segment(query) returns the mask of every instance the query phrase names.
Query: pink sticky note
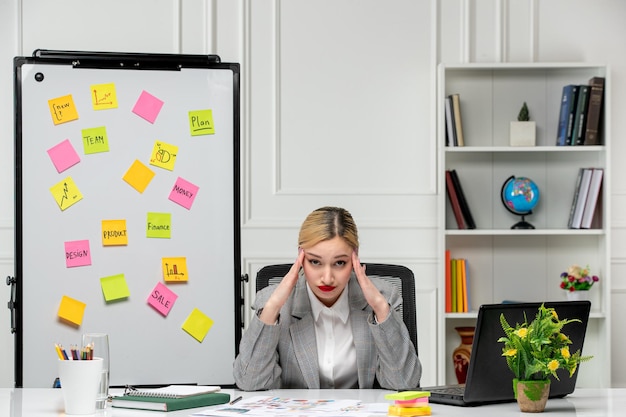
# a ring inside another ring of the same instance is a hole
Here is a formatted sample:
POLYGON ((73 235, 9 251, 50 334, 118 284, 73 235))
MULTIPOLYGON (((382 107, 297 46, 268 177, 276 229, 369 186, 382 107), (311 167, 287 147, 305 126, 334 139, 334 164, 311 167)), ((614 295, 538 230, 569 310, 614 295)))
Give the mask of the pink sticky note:
POLYGON ((143 118, 149 122, 154 123, 164 103, 164 102, 150 94, 144 90, 141 94, 132 110, 132 112, 143 118))
POLYGON ((160 313, 164 316, 167 316, 171 310, 178 296, 168 288, 163 283, 159 282, 154 288, 148 298, 147 302, 160 313))
POLYGON ((68 139, 66 139, 58 144, 51 148, 47 151, 56 169, 60 173, 81 161, 79 156, 68 139))
POLYGON ((89 243, 89 240, 79 240, 75 241, 69 241, 65 242, 65 248, 66 266, 67 268, 91 265, 91 255, 89 243))
POLYGON ((198 191, 199 187, 187 181, 180 177, 179 176, 173 187, 169 196, 170 200, 184 207, 189 210, 195 199, 198 191))

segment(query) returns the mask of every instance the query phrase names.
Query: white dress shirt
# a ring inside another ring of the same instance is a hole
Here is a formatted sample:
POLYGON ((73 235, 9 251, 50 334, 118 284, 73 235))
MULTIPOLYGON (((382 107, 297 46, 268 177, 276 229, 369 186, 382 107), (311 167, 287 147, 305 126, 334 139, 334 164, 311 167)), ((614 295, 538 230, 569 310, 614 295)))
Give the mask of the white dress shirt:
POLYGON ((358 378, 356 358, 356 353, 351 326, 349 319, 350 310, 348 300, 348 289, 347 285, 338 299, 332 307, 327 307, 319 301, 307 284, 307 291, 311 304, 315 327, 320 375, 320 389, 345 389, 358 388, 358 378))

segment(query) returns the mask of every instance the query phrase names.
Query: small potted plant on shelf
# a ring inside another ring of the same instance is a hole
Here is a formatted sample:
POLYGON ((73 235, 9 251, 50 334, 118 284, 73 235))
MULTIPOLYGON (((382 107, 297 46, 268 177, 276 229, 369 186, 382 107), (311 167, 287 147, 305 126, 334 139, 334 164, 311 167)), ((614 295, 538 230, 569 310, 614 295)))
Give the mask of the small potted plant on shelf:
POLYGON ((560 287, 567 291, 568 300, 589 300, 589 291, 594 284, 599 281, 599 277, 596 275, 591 275, 589 265, 583 268, 578 265, 573 265, 568 268, 569 269, 560 275, 561 279, 560 287))
POLYGON ((554 308, 547 308, 542 304, 539 308, 534 319, 529 323, 525 316, 523 322, 512 327, 508 322, 503 314, 499 317, 505 336, 499 338, 498 342, 504 343, 502 353, 514 375, 513 384, 514 393, 521 411, 526 412, 542 412, 545 408, 549 393, 551 376, 559 380, 557 369, 566 369, 570 378, 575 372, 579 363, 590 360, 593 356, 582 356, 580 350, 574 353, 569 352, 570 338, 561 332, 566 324, 581 321, 577 319, 559 319, 554 308))
POLYGON ((530 114, 526 101, 523 105, 518 114, 517 121, 510 121, 510 146, 535 146, 536 140, 536 125, 534 121, 530 121, 530 114))

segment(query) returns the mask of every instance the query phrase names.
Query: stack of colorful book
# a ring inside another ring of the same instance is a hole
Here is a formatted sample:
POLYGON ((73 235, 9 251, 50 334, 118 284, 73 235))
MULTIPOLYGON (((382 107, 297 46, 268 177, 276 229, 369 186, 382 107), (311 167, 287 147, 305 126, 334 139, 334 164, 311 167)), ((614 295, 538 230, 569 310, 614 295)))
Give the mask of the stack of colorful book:
POLYGON ((389 416, 399 416, 403 417, 422 416, 431 416, 431 408, 429 405, 430 392, 426 391, 404 391, 396 393, 384 395, 386 399, 395 401, 389 406, 388 413, 389 416))

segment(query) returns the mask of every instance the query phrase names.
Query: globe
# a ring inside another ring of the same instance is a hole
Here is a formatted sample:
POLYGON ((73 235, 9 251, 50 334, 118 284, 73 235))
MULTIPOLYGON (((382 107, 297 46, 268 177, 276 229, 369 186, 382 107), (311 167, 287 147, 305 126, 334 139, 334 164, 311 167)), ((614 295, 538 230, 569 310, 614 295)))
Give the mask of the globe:
POLYGON ((526 177, 520 177, 510 176, 503 184, 501 192, 501 196, 502 202, 506 209, 512 213, 522 217, 521 221, 513 225, 511 229, 534 229, 534 226, 525 221, 525 216, 531 214, 533 209, 535 208, 539 200, 540 194, 539 189, 534 181, 526 177))

